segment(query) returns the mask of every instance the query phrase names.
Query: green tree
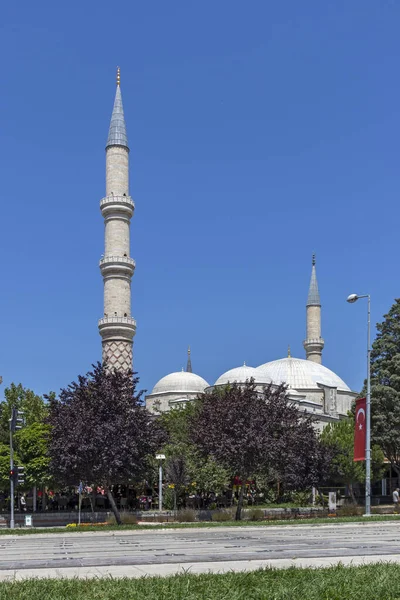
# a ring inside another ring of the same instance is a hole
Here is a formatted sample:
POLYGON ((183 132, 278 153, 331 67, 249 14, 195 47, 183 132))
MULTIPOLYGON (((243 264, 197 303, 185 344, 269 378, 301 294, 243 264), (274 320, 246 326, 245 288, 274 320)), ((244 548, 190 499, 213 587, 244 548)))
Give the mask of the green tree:
POLYGON ((207 457, 206 459, 202 458, 200 454, 196 453, 196 461, 193 462, 191 466, 192 472, 192 478, 196 484, 197 489, 207 494, 213 492, 217 493, 223 490, 228 486, 232 479, 229 473, 229 471, 220 464, 211 456, 207 457))
POLYGON ((14 434, 13 440, 14 452, 14 462, 25 467, 25 487, 35 486, 44 486, 50 483, 48 447, 49 435, 49 427, 45 422, 48 415, 48 406, 42 397, 36 394, 31 390, 22 386, 12 383, 9 388, 5 388, 5 399, 0 405, 0 485, 6 489, 9 485, 9 466, 10 462, 9 445, 10 433, 9 424, 12 408, 16 408, 24 413, 24 426, 14 434))
POLYGON ((371 412, 372 440, 381 447, 385 456, 397 474, 400 482, 400 299, 396 299, 388 314, 384 315, 384 321, 377 324, 377 336, 372 346, 371 359, 371 412))
POLYGON ((174 511, 176 511, 178 506, 178 501, 183 492, 185 488, 189 483, 189 475, 184 457, 180 456, 174 456, 176 457, 171 457, 166 466, 167 476, 168 481, 173 485, 174 511))
POLYGON ((22 386, 22 384, 15 385, 13 382, 8 389, 7 387, 4 393, 5 397, 4 401, 0 403, 0 433, 1 441, 7 444, 9 441, 9 421, 11 413, 13 406, 24 413, 25 426, 29 426, 34 423, 43 423, 48 415, 48 406, 42 397, 36 394, 31 390, 22 386))
POLYGON ((53 480, 50 470, 50 457, 48 452, 50 437, 50 425, 38 422, 22 428, 15 436, 17 448, 21 463, 25 468, 25 487, 40 486, 48 486, 53 480))
MULTIPOLYGON (((360 461, 354 462, 353 458, 354 454, 354 415, 350 413, 348 417, 336 423, 329 423, 324 429, 321 434, 321 443, 327 448, 333 451, 330 466, 330 478, 337 484, 347 486, 353 503, 357 502, 354 490, 354 485, 365 481, 365 463, 360 461)), ((376 481, 382 476, 384 460, 384 456, 382 451, 379 446, 373 445, 371 450, 372 462, 372 481, 376 481)))
POLYGON ((8 493, 10 484, 9 474, 10 466, 10 450, 9 445, 4 444, 0 442, 0 488, 8 493))
MULTIPOLYGON (((218 493, 225 489, 229 484, 231 476, 228 470, 215 460, 212 456, 204 457, 190 438, 190 423, 197 410, 197 401, 192 401, 183 406, 177 407, 168 412, 161 415, 159 419, 160 423, 167 435, 167 441, 163 448, 163 452, 167 458, 166 476, 169 483, 175 483, 171 476, 177 470, 168 468, 170 463, 180 464, 183 460, 187 483, 195 484, 195 488, 200 492, 208 493, 213 492, 218 493)), ((183 489, 181 485, 178 492, 182 494, 183 489)))

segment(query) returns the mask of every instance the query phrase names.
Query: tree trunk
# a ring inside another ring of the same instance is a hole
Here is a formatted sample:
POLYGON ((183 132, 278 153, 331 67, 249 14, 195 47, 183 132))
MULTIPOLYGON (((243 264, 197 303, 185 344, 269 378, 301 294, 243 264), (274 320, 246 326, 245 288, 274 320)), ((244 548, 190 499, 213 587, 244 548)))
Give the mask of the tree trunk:
POLYGON ((42 511, 44 512, 46 509, 46 489, 48 489, 44 486, 42 489, 42 511))
POLYGON ((37 489, 36 484, 33 488, 33 512, 36 512, 37 508, 37 489))
POLYGON ((239 496, 238 503, 236 511, 235 518, 236 522, 241 520, 241 513, 242 509, 244 492, 246 485, 246 479, 243 480, 239 496))
POLYGON ((349 482, 348 485, 348 487, 352 501, 353 504, 357 504, 357 500, 355 496, 352 482, 349 482))
POLYGON ((174 487, 174 512, 177 513, 177 494, 176 487, 174 487))
MULTIPOLYGON (((393 469, 396 473, 397 477, 397 487, 400 487, 400 468, 396 467, 398 466, 393 464, 393 469)), ((392 488, 391 491, 392 493, 392 488)))
POLYGON ((116 504, 111 491, 109 487, 107 485, 105 488, 107 496, 108 499, 113 513, 114 514, 117 525, 121 525, 123 523, 122 522, 119 511, 116 504))
POLYGON ((318 496, 320 497, 322 507, 324 508, 325 507, 325 503, 323 494, 317 486, 316 490, 317 489, 318 496))
POLYGON ((92 491, 89 495, 89 498, 91 507, 92 515, 94 515, 95 511, 96 492, 97 486, 93 486, 92 491))

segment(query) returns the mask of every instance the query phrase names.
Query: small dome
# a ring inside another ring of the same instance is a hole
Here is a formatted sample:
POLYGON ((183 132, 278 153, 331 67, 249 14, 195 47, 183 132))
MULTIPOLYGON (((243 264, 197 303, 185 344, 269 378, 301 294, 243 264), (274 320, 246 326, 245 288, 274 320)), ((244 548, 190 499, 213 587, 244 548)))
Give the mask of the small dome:
POLYGON ((244 383, 252 378, 254 378, 256 384, 266 385, 270 383, 271 379, 267 377, 262 373, 255 368, 249 366, 243 365, 243 366, 232 369, 221 375, 217 380, 214 385, 216 386, 225 385, 236 382, 239 383, 244 383))
POLYGON ((187 393, 203 393, 204 391, 209 385, 203 378, 193 373, 183 371, 169 374, 158 381, 150 394, 157 394, 169 392, 170 393, 174 392, 178 393, 182 392, 187 393))
POLYGON ((350 388, 346 385, 344 381, 332 371, 324 366, 314 362, 307 360, 290 357, 273 361, 259 366, 256 370, 263 375, 271 379, 274 384, 286 383, 289 388, 298 389, 315 389, 319 387, 318 384, 334 387, 340 390, 350 392, 350 388))

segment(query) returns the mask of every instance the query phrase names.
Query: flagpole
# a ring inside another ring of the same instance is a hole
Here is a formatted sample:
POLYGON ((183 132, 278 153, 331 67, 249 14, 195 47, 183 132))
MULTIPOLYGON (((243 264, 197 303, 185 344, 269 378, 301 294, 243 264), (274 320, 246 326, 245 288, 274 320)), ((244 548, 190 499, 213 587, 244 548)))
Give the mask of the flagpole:
POLYGON ((352 304, 361 298, 367 298, 368 302, 368 316, 367 339, 367 386, 366 409, 366 436, 365 459, 366 464, 365 481, 365 517, 371 516, 371 380, 371 346, 370 342, 371 316, 371 309, 370 294, 361 295, 355 294, 348 295, 347 302, 352 304))
POLYGON ((371 357, 370 334, 371 324, 370 295, 367 295, 368 303, 368 320, 367 343, 368 350, 367 351, 367 397, 366 401, 367 415, 366 440, 366 479, 365 502, 365 516, 371 516, 371 388, 371 357))

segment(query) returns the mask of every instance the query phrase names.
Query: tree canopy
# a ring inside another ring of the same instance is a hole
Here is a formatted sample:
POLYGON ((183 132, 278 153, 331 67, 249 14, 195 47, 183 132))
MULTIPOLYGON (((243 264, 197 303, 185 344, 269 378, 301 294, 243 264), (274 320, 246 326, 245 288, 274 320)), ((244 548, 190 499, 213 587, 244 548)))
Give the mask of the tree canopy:
MULTIPOLYGON (((354 489, 354 485, 365 482, 365 463, 361 461, 354 462, 354 440, 355 416, 350 412, 348 418, 337 422, 328 424, 321 433, 321 441, 324 447, 332 452, 332 458, 330 462, 329 473, 331 480, 337 484, 347 486, 349 490, 352 501, 356 504, 356 498, 354 489)), ((372 481, 375 481, 381 477, 384 458, 382 450, 376 444, 372 448, 372 481)))
POLYGON ((372 438, 382 449, 386 458, 400 477, 400 299, 396 299, 388 314, 384 315, 384 320, 377 324, 377 336, 372 346, 371 359, 371 404, 372 438))
POLYGON ((166 433, 167 438, 163 450, 166 456, 166 468, 165 472, 168 483, 174 484, 174 502, 179 501, 179 496, 184 490, 184 485, 180 484, 176 485, 176 465, 183 461, 181 467, 184 471, 188 485, 199 492, 207 494, 211 492, 219 493, 229 485, 231 478, 231 473, 220 464, 216 462, 212 456, 203 456, 190 438, 190 424, 197 410, 197 401, 192 401, 161 415, 158 420, 166 433))
POLYGON ((10 462, 9 441, 9 421, 13 407, 23 412, 24 426, 14 434, 14 459, 15 463, 25 468, 25 488, 35 485, 40 486, 48 484, 51 479, 49 468, 50 460, 48 455, 49 425, 45 423, 48 415, 48 406, 42 397, 35 394, 32 390, 25 388, 20 384, 16 385, 12 383, 9 388, 5 388, 5 399, 0 405, 0 482, 7 488, 9 484, 9 466, 10 462))
POLYGON ((149 457, 158 450, 160 439, 158 430, 142 403, 143 391, 137 391, 138 378, 129 373, 110 370, 98 363, 93 369, 61 391, 58 399, 51 399, 50 406, 51 439, 49 448, 52 469, 55 475, 61 482, 76 485, 81 481, 88 484, 104 486, 117 522, 120 524, 121 520, 110 488, 112 484, 125 483, 137 479, 145 474, 149 457))
POLYGON ((318 440, 310 419, 301 414, 294 405, 289 402, 284 384, 278 387, 267 386, 262 393, 258 392, 252 379, 243 385, 229 385, 221 390, 215 389, 198 400, 197 410, 191 421, 190 432, 191 438, 204 455, 211 455, 215 460, 241 479, 242 483, 237 509, 236 519, 240 519, 244 491, 247 480, 259 473, 273 473, 290 487, 295 486, 299 489, 312 485, 315 474, 311 467, 314 455, 318 450, 318 440))

